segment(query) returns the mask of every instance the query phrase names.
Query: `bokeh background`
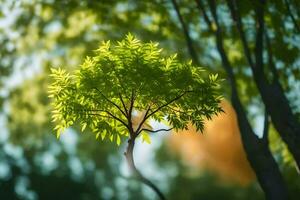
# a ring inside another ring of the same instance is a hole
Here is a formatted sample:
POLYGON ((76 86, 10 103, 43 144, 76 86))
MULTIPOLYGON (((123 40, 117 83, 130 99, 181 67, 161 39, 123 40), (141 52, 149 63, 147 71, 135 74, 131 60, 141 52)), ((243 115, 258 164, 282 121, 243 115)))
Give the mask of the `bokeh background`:
MULTIPOLYGON (((94 0, 0 0, 0 199, 8 200, 19 199, 40 199, 44 200, 61 199, 87 200, 91 199, 156 199, 155 195, 150 189, 131 178, 123 156, 125 145, 118 146, 107 141, 96 140, 94 134, 88 132, 82 133, 76 127, 67 129, 58 140, 53 131, 54 124, 50 120, 50 101, 46 92, 49 82, 49 72, 51 67, 60 67, 71 71, 77 68, 87 55, 92 55, 101 41, 122 39, 129 31, 143 41, 156 41, 169 53, 178 53, 178 57, 183 61, 191 59, 183 32, 172 2, 165 0, 144 1, 104 0, 100 1, 94 0)), ((222 92, 225 98, 221 105, 225 112, 207 122, 203 133, 197 133, 193 127, 185 131, 155 134, 151 135, 152 143, 148 144, 140 141, 136 144, 135 155, 138 168, 148 177, 159 186, 169 199, 175 200, 196 199, 264 199, 264 195, 248 162, 242 145, 235 112, 229 102, 230 89, 211 35, 206 30, 205 24, 191 1, 178 1, 184 19, 189 22, 190 35, 198 56, 198 64, 211 72, 216 72, 225 80, 222 86, 222 92)), ((249 119, 257 135, 262 136, 264 119, 264 109, 248 68, 235 68, 239 91, 249 119)), ((288 42, 291 48, 280 47, 280 52, 285 62, 291 63, 289 70, 283 66, 279 68, 286 93, 295 112, 299 112, 299 42, 299 36, 295 36, 294 40, 288 42)), ((293 160, 271 124, 269 132, 270 147, 287 184, 292 199, 298 199, 300 195, 300 179, 293 160)), ((244 60, 240 44, 228 37, 225 42, 231 61, 237 65, 243 66, 244 60)), ((222 21, 225 25, 229 21, 224 10, 222 21)), ((292 23, 286 18, 287 28, 292 23)), ((152 122, 153 127, 162 125, 152 122)))

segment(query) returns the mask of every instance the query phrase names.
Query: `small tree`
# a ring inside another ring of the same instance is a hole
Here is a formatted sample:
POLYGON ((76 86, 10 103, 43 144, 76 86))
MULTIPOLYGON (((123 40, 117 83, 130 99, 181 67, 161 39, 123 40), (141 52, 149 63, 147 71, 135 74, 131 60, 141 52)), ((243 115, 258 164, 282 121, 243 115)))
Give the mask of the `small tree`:
POLYGON ((129 139, 125 155, 129 166, 137 178, 150 187, 158 194, 161 199, 165 199, 163 195, 158 188, 138 171, 134 163, 133 152, 136 138, 140 136, 145 140, 149 141, 148 133, 153 133, 175 129, 185 129, 190 122, 199 130, 203 130, 203 122, 204 118, 211 119, 211 116, 221 111, 219 104, 221 98, 217 93, 218 88, 217 75, 210 75, 203 79, 204 70, 198 67, 193 66, 191 62, 181 63, 176 59, 176 55, 166 57, 162 56, 162 49, 158 49, 158 43, 142 43, 129 33, 125 39, 113 44, 109 40, 101 44, 94 57, 87 57, 78 70, 72 75, 61 69, 52 69, 53 82, 49 88, 50 97, 53 98, 53 119, 59 123, 56 127, 58 137, 64 129, 76 123, 80 124, 83 132, 87 126, 96 134, 96 138, 108 139, 120 145, 122 136, 129 139), (148 124, 150 118, 165 122, 172 128, 153 130, 148 124), (133 124, 134 112, 142 112, 143 116, 137 124, 133 124))

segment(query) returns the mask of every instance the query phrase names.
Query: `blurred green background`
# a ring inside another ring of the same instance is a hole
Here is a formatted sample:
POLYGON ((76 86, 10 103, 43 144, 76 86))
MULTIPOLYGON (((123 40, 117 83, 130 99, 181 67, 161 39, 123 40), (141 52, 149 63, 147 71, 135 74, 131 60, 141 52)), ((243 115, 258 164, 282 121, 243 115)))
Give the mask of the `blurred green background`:
MULTIPOLYGON (((51 67, 62 67, 71 71, 80 65, 87 55, 93 55, 93 50, 97 48, 100 41, 122 39, 129 31, 144 41, 157 41, 168 53, 178 53, 179 58, 183 60, 191 59, 186 39, 172 2, 167 0, 128 0, 84 0, 0 0, 0 199, 8 200, 15 199, 83 199, 156 199, 155 194, 148 188, 130 177, 123 155, 125 146, 117 146, 106 141, 96 140, 92 133, 82 133, 75 127, 66 131, 60 139, 56 139, 50 117, 49 99, 46 92, 49 81, 49 72, 51 67)), ((175 200, 188 199, 264 199, 263 193, 256 181, 252 179, 245 185, 234 181, 227 177, 225 181, 220 179, 219 175, 212 170, 204 170, 191 165, 168 144, 170 137, 166 133, 159 135, 152 135, 151 145, 139 142, 135 150, 137 165, 143 173, 159 186, 169 199, 175 200)), ((286 94, 295 113, 299 113, 299 94, 300 90, 299 79, 299 35, 295 34, 289 18, 279 14, 284 7, 277 1, 272 5, 278 16, 265 19, 270 25, 286 19, 286 36, 278 39, 277 47, 274 52, 278 58, 278 69, 286 94)), ((195 62, 212 72, 217 72, 222 78, 226 79, 213 39, 197 9, 194 1, 183 0, 178 2, 183 19, 187 21, 194 50, 198 53, 195 62)), ((244 67, 234 68, 242 101, 246 109, 248 117, 257 134, 262 135, 264 109, 248 68, 244 67)), ((273 154, 286 181, 292 199, 298 199, 300 195, 300 179, 291 156, 271 125, 269 140, 273 154)), ((235 40, 236 35, 225 34, 225 44, 231 62, 238 66, 245 66, 241 44, 235 40)), ((218 8, 227 32, 232 32, 226 8, 222 3, 218 8)), ((225 80, 221 90, 225 97, 230 97, 228 84, 225 80)), ((275 31, 282 31, 279 26, 275 31)))

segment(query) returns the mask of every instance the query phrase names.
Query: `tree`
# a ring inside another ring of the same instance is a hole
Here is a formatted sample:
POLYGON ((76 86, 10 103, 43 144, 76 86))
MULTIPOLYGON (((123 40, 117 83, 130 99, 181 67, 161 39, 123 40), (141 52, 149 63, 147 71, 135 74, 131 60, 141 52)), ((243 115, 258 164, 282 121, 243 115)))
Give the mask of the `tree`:
POLYGON ((58 122, 56 128, 58 137, 62 130, 77 122, 80 123, 83 132, 87 126, 96 134, 96 138, 108 138, 120 145, 122 136, 128 137, 128 144, 125 155, 129 166, 139 180, 153 189, 161 199, 166 199, 161 191, 150 181, 142 175, 135 165, 133 156, 133 152, 136 138, 140 136, 146 141, 150 140, 147 133, 154 133, 176 129, 186 129, 190 121, 199 130, 203 130, 203 120, 222 111, 219 105, 221 98, 217 92, 218 86, 217 75, 210 75, 206 78, 202 78, 204 71, 200 68, 195 66, 190 62, 182 64, 176 59, 176 55, 162 57, 162 50, 158 48, 158 44, 151 42, 143 44, 129 33, 125 39, 114 44, 108 41, 101 44, 94 57, 87 57, 79 69, 73 76, 61 69, 52 69, 52 76, 54 80, 49 91, 53 100, 53 119, 58 122), (168 123, 172 128, 153 130, 148 125, 151 118, 168 123), (142 119, 135 127, 133 123, 134 112, 144 112, 142 119))
MULTIPOLYGON (((2 0, 0 17, 9 18, 6 22, 10 27, 1 26, 1 55, 0 66, 1 81, 5 86, 8 82, 4 75, 20 68, 31 69, 34 62, 38 64, 34 67, 43 76, 47 76, 47 67, 52 66, 67 66, 67 70, 74 68, 93 49, 97 48, 99 39, 120 39, 126 32, 130 31, 144 40, 156 40, 169 52, 180 52, 178 59, 188 59, 190 54, 194 60, 209 71, 217 72, 219 76, 227 80, 221 86, 225 96, 230 98, 231 86, 229 76, 224 70, 222 62, 216 43, 216 24, 213 18, 209 1, 202 0, 204 10, 212 24, 207 26, 204 13, 200 7, 197 11, 197 2, 184 0, 177 1, 179 10, 182 20, 176 20, 176 10, 171 1, 160 0, 152 1, 126 1, 122 0, 108 1, 88 1, 78 2, 71 0, 62 1, 58 0, 43 2, 34 0, 30 1, 15 1, 2 0), (183 30, 182 23, 185 24, 186 30, 183 30), (188 45, 187 37, 190 37, 188 45), (181 29, 184 34, 180 35, 181 29), (191 50, 195 52, 192 56, 191 50)), ((263 157, 252 163, 263 164, 267 172, 274 169, 280 180, 281 172, 287 181, 289 190, 297 185, 292 182, 298 180, 294 166, 294 160, 287 163, 285 157, 290 157, 290 153, 285 150, 272 151, 278 165, 274 161, 272 165, 267 161, 273 159, 269 152, 268 146, 285 146, 279 137, 266 143, 254 135, 258 128, 256 117, 263 117, 265 109, 260 92, 257 88, 243 49, 242 41, 237 27, 238 19, 241 18, 243 30, 251 53, 252 60, 255 61, 256 31, 257 18, 256 9, 260 5, 259 1, 234 1, 234 12, 240 14, 239 18, 231 16, 230 1, 217 1, 215 7, 219 24, 219 29, 222 34, 222 44, 230 64, 236 84, 237 95, 244 110, 243 115, 239 115, 239 121, 245 121, 249 126, 240 131, 252 133, 255 143, 243 138, 244 145, 256 149, 255 153, 248 151, 248 157, 266 155, 268 159, 263 157), (288 173, 285 168, 289 168, 295 174, 286 179, 288 173), (254 112, 253 107, 259 110, 254 112)), ((269 84, 274 80, 270 66, 274 64, 282 90, 279 98, 269 95, 274 110, 282 116, 286 113, 285 104, 289 106, 294 118, 299 118, 299 89, 297 89, 299 82, 299 27, 299 2, 292 0, 267 1, 263 7, 264 13, 264 33, 268 34, 263 38, 264 60, 263 73, 269 84), (280 107, 276 102, 283 98, 282 91, 288 101, 281 101, 280 107), (270 54, 273 59, 268 59, 270 54)), ((43 129, 27 128, 35 125, 36 119, 30 115, 34 112, 43 113, 48 120, 48 114, 42 110, 47 107, 47 101, 41 100, 36 103, 29 98, 16 92, 12 101, 11 94, 1 91, 1 95, 12 108, 7 117, 13 128, 9 128, 10 135, 9 140, 13 137, 16 143, 20 143, 36 141, 38 132, 43 140, 48 142, 48 138, 44 137, 51 127, 46 125, 43 129), (25 110, 29 113, 28 118, 19 113, 20 109, 25 110), (32 107, 22 103, 22 97, 30 102, 32 107), (23 126, 24 118, 28 126, 23 126), (19 135, 24 132, 24 137, 19 135)), ((45 93, 46 89, 39 84, 31 83, 26 87, 21 86, 18 91, 30 93, 33 86, 39 90, 43 98, 47 99, 45 93)), ((102 151, 104 146, 94 143, 93 147, 98 148, 92 153, 110 156, 112 151, 108 150, 102 151)), ((286 132, 291 130, 287 124, 294 125, 294 122, 285 116, 276 119, 287 128, 286 132)), ((265 125, 270 124, 270 132, 278 133, 272 129, 274 122, 266 115, 265 125)), ((91 160, 105 164, 108 160, 96 155, 91 160)), ((91 155, 84 144, 80 144, 86 148, 79 148, 80 154, 91 155)), ((285 184, 281 181, 275 184, 274 179, 269 186, 279 185, 279 189, 283 188, 285 184)), ((90 144, 81 137, 80 143, 90 144)), ((266 172, 262 170, 257 176, 263 176, 266 172)), ((35 80, 37 76, 28 77, 24 77, 35 80)), ((33 154, 40 153, 38 148, 33 154)), ((271 173, 271 179, 277 176, 271 173)), ((300 196, 296 191, 293 196, 300 196)), ((264 133, 266 141, 268 136, 264 133)), ((281 190, 274 189, 276 193, 281 190)), ((267 127, 264 132, 269 132, 267 127)), ((110 170, 111 165, 107 165, 110 170)))
MULTIPOLYGON (((273 19, 275 14, 276 10, 281 10, 283 6, 287 6, 287 15, 293 20, 287 23, 297 29, 298 25, 292 12, 288 1, 272 3, 272 7, 277 9, 267 9, 267 1, 263 1, 248 2, 243 4, 234 0, 229 0, 225 2, 221 2, 196 0, 195 4, 202 15, 208 31, 215 39, 216 47, 222 62, 223 67, 227 74, 231 87, 231 99, 234 107, 238 115, 238 120, 242 135, 243 143, 251 165, 255 171, 259 181, 266 194, 267 199, 286 199, 288 195, 283 179, 276 163, 269 149, 268 134, 268 116, 270 115, 275 128, 281 136, 283 140, 287 145, 299 168, 299 135, 299 121, 296 114, 293 111, 283 89, 276 65, 282 58, 280 54, 274 54, 270 40, 270 35, 275 33, 275 38, 282 38, 286 30, 279 30, 281 19, 276 23, 271 21, 266 22, 267 17, 273 19), (253 74, 253 78, 266 109, 265 114, 265 122, 264 135, 262 139, 255 136, 248 119, 239 96, 236 78, 237 76, 234 71, 233 62, 230 58, 230 51, 226 51, 227 46, 225 44, 231 36, 236 41, 241 42, 240 46, 244 52, 245 64, 242 62, 236 64, 242 66, 249 66, 253 74), (226 23, 221 18, 228 15, 232 17, 231 23, 226 23), (245 21, 249 22, 244 29, 245 21), (264 55, 268 58, 265 62, 264 55), (235 26, 237 30, 237 35, 235 32, 235 26), (268 183, 271 179, 272 184, 268 183)), ((174 0, 173 4, 182 28, 191 57, 198 59, 195 55, 195 50, 190 50, 194 42, 190 38, 190 34, 184 21, 176 1, 174 0)), ((293 59, 287 62, 294 63, 293 59)))

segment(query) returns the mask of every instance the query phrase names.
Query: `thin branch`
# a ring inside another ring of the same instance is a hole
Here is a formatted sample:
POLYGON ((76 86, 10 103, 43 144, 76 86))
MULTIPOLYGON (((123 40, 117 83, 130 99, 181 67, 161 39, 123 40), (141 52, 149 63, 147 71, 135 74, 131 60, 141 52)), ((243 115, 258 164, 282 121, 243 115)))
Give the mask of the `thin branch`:
POLYGON ((184 92, 168 102, 160 106, 144 118, 141 123, 144 123, 145 121, 156 113, 163 108, 178 100, 184 96, 186 94, 190 92, 193 92, 191 91, 186 91, 184 92))
POLYGON ((103 115, 96 113, 89 113, 86 115, 93 115, 107 118, 113 119, 115 119, 109 116, 103 115))
POLYGON ((265 38, 267 50, 268 56, 268 65, 270 68, 273 75, 273 82, 279 82, 279 77, 278 72, 276 68, 275 64, 273 60, 273 54, 271 45, 269 37, 267 31, 265 31, 265 38))
MULTIPOLYGON (((126 127, 127 127, 128 130, 130 130, 130 126, 129 126, 122 120, 108 111, 106 110, 101 111, 104 112, 108 114, 114 119, 120 122, 126 127)), ((92 96, 88 96, 91 98, 95 101, 100 105, 102 104, 96 99, 92 96)))
POLYGON ((255 78, 259 80, 264 77, 263 70, 263 55, 264 29, 264 7, 265 1, 263 0, 261 0, 256 7, 256 11, 257 23, 256 27, 257 27, 256 35, 255 54, 255 59, 256 63, 255 64, 255 68, 253 68, 254 75, 254 79, 255 78))
POLYGON ((269 116, 267 110, 265 110, 265 114, 264 125, 263 133, 262 142, 266 142, 264 143, 268 144, 269 126, 269 116))
POLYGON ((204 19, 209 29, 213 28, 212 27, 212 23, 207 14, 205 10, 205 8, 201 0, 195 0, 196 2, 197 8, 200 9, 198 10, 202 12, 204 19))
POLYGON ((104 99, 113 105, 126 117, 127 117, 126 113, 120 108, 121 107, 109 99, 96 87, 93 88, 98 91, 104 98, 104 99))
POLYGON ((173 127, 168 129, 163 129, 153 130, 144 128, 140 130, 138 134, 142 132, 143 131, 154 133, 155 133, 163 131, 167 132, 173 130, 171 129, 175 129, 173 127))
POLYGON ((128 131, 130 129, 128 125, 122 120, 114 115, 108 111, 105 112, 108 114, 113 118, 121 123, 126 127, 127 127, 128 131))
POLYGON ((170 106, 166 106, 169 108, 173 111, 176 112, 186 114, 188 112, 184 112, 176 109, 170 106))
POLYGON ((186 91, 184 92, 178 96, 168 102, 167 103, 160 106, 153 111, 149 114, 149 113, 151 110, 151 105, 149 105, 148 109, 147 109, 142 121, 140 123, 138 127, 135 132, 136 132, 137 135, 139 133, 141 128, 145 121, 155 114, 156 113, 163 108, 168 106, 172 103, 178 100, 186 94, 190 92, 193 92, 191 91, 186 91))
MULTIPOLYGON (((213 19, 215 24, 216 24, 216 30, 214 30, 210 21, 206 21, 212 32, 215 33, 217 48, 219 52, 222 62, 224 68, 228 75, 232 91, 233 95, 238 95, 237 93, 237 89, 236 82, 233 70, 226 53, 224 47, 223 43, 223 39, 222 30, 218 20, 218 15, 217 15, 215 2, 214 0, 210 0, 209 3, 209 7, 212 14, 213 19)), ((206 11, 204 7, 202 9, 203 14, 207 16, 206 11)), ((201 0, 197 0, 200 2, 201 3, 201 0)), ((203 5, 203 4, 200 5, 204 6, 203 5)))
POLYGON ((73 111, 80 112, 85 112, 83 111, 90 112, 106 112, 106 110, 93 109, 89 110, 91 109, 72 109, 73 111))
POLYGON ((129 126, 130 132, 129 130, 130 134, 130 137, 134 137, 134 131, 132 125, 132 113, 134 105, 135 98, 134 95, 134 90, 132 90, 131 95, 130 101, 130 105, 128 113, 128 117, 127 118, 129 126))
POLYGON ((288 14, 290 17, 293 23, 297 33, 300 33, 300 28, 295 17, 294 16, 291 10, 289 4, 291 4, 287 1, 289 0, 284 0, 284 2, 286 6, 288 14))
POLYGON ((120 99, 126 114, 126 117, 128 117, 128 110, 127 109, 124 101, 121 94, 119 92, 119 97, 120 99))
POLYGON ((193 42, 190 36, 189 30, 188 27, 184 21, 183 17, 180 12, 180 9, 176 1, 177 0, 171 0, 173 6, 177 15, 179 21, 182 27, 187 45, 189 53, 193 60, 196 64, 200 64, 199 63, 198 59, 197 54, 193 46, 193 42))
POLYGON ((134 106, 135 97, 134 94, 135 92, 132 90, 130 102, 129 115, 129 117, 131 117, 133 108, 134 106))
POLYGON ((252 58, 250 49, 248 45, 247 38, 246 40, 246 35, 243 28, 243 25, 239 11, 236 0, 227 0, 227 3, 231 13, 233 19, 236 23, 237 28, 242 42, 243 47, 248 63, 250 66, 250 67, 254 68, 254 64, 252 58))
POLYGON ((140 123, 138 127, 135 132, 136 132, 137 136, 138 134, 139 133, 142 126, 147 119, 148 113, 149 113, 151 109, 151 105, 149 105, 144 115, 143 119, 140 123))

